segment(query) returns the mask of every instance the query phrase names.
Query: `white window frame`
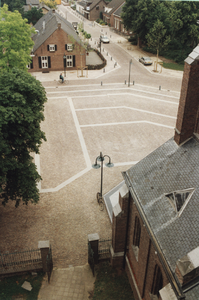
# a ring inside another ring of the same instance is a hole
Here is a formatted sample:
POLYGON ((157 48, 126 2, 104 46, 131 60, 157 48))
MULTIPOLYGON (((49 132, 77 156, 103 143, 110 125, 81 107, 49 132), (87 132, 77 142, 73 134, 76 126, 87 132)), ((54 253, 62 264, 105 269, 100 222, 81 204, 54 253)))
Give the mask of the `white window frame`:
POLYGON ((68 68, 69 67, 73 67, 73 55, 67 55, 66 58, 66 67, 68 68))
POLYGON ((55 50, 55 44, 49 44, 49 50, 50 52, 54 52, 55 50))
POLYGON ((48 68, 48 56, 41 56, 41 64, 42 68, 48 68))
POLYGON ((73 44, 67 44, 67 51, 71 52, 72 50, 73 52, 73 44))

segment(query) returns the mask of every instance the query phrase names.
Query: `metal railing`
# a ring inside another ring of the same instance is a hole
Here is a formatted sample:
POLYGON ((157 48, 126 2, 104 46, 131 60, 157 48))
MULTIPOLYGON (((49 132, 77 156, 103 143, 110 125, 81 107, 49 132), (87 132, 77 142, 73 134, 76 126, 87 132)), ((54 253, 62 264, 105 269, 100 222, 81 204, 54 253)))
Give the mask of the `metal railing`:
POLYGON ((101 240, 99 240, 98 249, 99 260, 108 259, 110 258, 110 249, 112 241, 110 238, 109 239, 101 240))
POLYGON ((0 272, 1 274, 7 272, 11 271, 11 270, 16 272, 21 270, 24 269, 33 269, 40 266, 41 266, 42 269, 42 264, 41 253, 40 249, 35 249, 37 250, 29 250, 20 252, 8 253, 3 253, 5 254, 0 253, 0 272))

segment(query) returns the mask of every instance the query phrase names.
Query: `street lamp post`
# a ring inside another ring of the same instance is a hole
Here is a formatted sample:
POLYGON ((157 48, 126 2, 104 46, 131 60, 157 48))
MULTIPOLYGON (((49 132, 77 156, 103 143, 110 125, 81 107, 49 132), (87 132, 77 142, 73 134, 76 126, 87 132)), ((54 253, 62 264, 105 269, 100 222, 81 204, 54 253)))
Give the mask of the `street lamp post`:
POLYGON ((129 76, 128 87, 130 87, 130 74, 132 62, 132 58, 129 62, 129 76))
POLYGON ((64 77, 66 77, 66 57, 65 52, 63 57, 64 61, 64 77))
POLYGON ((97 157, 95 161, 95 164, 92 165, 93 168, 97 169, 101 167, 101 182, 100 192, 100 196, 102 197, 103 181, 103 163, 105 159, 105 157, 108 157, 109 158, 109 162, 105 164, 108 167, 113 167, 114 165, 115 164, 111 163, 111 159, 110 156, 106 155, 103 155, 101 151, 100 154, 101 155, 97 157), (101 166, 100 165, 100 164, 97 163, 98 160, 99 162, 100 160, 101 164, 101 166))

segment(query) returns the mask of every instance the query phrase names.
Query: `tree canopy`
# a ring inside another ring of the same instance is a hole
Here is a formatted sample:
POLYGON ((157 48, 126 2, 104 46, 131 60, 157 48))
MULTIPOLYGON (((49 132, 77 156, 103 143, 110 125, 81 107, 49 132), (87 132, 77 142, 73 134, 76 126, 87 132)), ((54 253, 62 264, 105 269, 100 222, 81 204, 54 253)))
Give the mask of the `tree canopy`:
POLYGON ((55 0, 40 0, 40 2, 44 3, 46 5, 50 8, 52 9, 53 8, 57 8, 57 4, 55 0))
POLYGON ((13 12, 8 11, 8 7, 5 3, 0 12, 0 70, 8 70, 14 67, 24 70, 27 70, 27 65, 32 61, 30 56, 32 48, 34 44, 31 38, 31 34, 35 33, 35 29, 31 28, 29 24, 27 24, 27 20, 22 18, 21 14, 17 11, 13 12))
POLYGON ((43 140, 46 140, 44 132, 40 129, 40 124, 44 119, 44 104, 46 100, 45 90, 41 83, 33 77, 27 72, 13 68, 8 71, 0 72, 0 116, 1 114, 0 123, 0 199, 4 205, 10 200, 15 201, 15 207, 19 205, 20 201, 28 205, 28 202, 37 203, 39 199, 39 192, 37 187, 37 183, 41 178, 37 171, 36 166, 33 162, 33 159, 30 153, 39 153, 39 148, 43 140))
POLYGON ((7 4, 8 6, 9 11, 15 12, 13 11, 18 10, 22 15, 24 11, 23 7, 26 3, 26 1, 24 0, 1 0, 1 6, 4 6, 2 5, 7 4))
POLYGON ((27 19, 29 24, 32 23, 34 26, 38 20, 43 16, 43 13, 41 8, 39 9, 35 8, 37 7, 32 7, 31 10, 28 11, 23 14, 23 17, 27 19))
POLYGON ((170 1, 148 0, 126 0, 124 7, 123 6, 122 18, 125 28, 132 31, 141 39, 144 44, 148 41, 146 37, 149 33, 151 29, 158 20, 162 23, 167 33, 171 38, 171 42, 174 40, 178 41, 183 49, 184 45, 189 46, 193 46, 198 43, 199 31, 199 26, 197 23, 199 12, 199 3, 192 1, 170 1))

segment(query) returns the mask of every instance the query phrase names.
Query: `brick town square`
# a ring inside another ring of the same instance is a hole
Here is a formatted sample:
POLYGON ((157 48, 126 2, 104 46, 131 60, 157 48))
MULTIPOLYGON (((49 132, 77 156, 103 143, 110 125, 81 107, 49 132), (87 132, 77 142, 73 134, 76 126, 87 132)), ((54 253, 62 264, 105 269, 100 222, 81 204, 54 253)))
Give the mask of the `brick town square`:
POLYGON ((101 151, 110 156, 114 164, 114 168, 104 168, 104 174, 103 195, 123 180, 121 173, 154 150, 172 136, 176 120, 176 114, 178 106, 179 92, 162 90, 145 86, 136 85, 129 88, 122 83, 93 84, 90 80, 76 80, 73 73, 73 79, 65 86, 60 86, 52 77, 56 78, 57 74, 51 73, 48 81, 42 82, 46 88, 48 100, 45 106, 45 120, 42 125, 42 130, 46 132, 47 142, 43 143, 39 156, 35 156, 35 161, 43 179, 40 185, 41 196, 38 205, 21 205, 16 209, 12 203, 0 208, 1 226, 1 252, 37 248, 39 240, 49 240, 52 247, 54 266, 63 267, 83 265, 87 263, 87 234, 98 233, 101 238, 111 237, 111 224, 106 210, 100 212, 96 199, 96 194, 100 189, 100 170, 93 169, 92 165, 101 151))

